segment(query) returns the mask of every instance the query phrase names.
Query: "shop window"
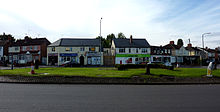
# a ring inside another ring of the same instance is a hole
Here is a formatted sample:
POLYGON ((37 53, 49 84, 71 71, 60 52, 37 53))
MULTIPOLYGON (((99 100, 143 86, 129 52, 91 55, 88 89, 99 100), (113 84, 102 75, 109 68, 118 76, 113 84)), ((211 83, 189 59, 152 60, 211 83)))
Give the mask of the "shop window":
POLYGON ((125 53, 125 48, 119 48, 119 53, 125 53))

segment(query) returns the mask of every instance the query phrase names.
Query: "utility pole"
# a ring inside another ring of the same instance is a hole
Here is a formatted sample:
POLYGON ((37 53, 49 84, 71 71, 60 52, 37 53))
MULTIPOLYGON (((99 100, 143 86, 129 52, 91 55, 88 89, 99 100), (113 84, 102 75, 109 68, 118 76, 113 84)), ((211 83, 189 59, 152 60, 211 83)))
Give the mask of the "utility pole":
POLYGON ((101 52, 101 26, 102 18, 101 16, 100 23, 100 54, 101 52))

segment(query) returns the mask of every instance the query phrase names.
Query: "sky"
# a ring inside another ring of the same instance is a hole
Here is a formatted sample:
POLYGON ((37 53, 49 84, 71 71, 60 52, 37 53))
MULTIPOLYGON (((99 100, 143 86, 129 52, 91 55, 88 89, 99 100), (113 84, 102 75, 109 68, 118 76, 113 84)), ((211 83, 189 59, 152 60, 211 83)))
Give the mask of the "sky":
POLYGON ((189 43, 189 39, 193 46, 202 47, 202 34, 210 32, 211 34, 204 35, 205 46, 212 48, 220 46, 220 0, 0 0, 0 33, 12 34, 16 39, 20 39, 27 35, 36 38, 46 37, 51 43, 61 38, 94 38, 100 35, 100 19, 103 18, 101 21, 101 34, 104 38, 109 34, 113 33, 117 36, 119 32, 123 32, 128 39, 131 35, 135 38, 144 38, 148 41, 150 45, 155 45, 159 46, 168 44, 172 39, 176 44, 178 39, 183 39, 185 47, 189 43))

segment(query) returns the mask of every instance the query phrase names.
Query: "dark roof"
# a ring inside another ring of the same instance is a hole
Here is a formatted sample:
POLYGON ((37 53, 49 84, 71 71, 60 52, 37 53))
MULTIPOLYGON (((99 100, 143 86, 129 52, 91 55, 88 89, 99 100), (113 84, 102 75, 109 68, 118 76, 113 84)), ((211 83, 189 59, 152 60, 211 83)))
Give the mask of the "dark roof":
POLYGON ((186 50, 195 51, 202 51, 196 47, 185 47, 186 50))
POLYGON ((150 46, 152 49, 157 48, 162 48, 165 49, 163 48, 168 49, 172 49, 167 47, 161 46, 150 46))
POLYGON ((130 39, 115 39, 113 40, 115 44, 116 49, 117 48, 127 48, 125 47, 130 48, 146 48, 150 47, 150 46, 146 39, 132 39, 132 43, 130 43, 130 39))
POLYGON ((172 49, 174 48, 175 49, 180 49, 182 47, 174 44, 168 44, 163 47, 172 49))
POLYGON ((100 44, 100 40, 98 39, 83 39, 69 38, 62 38, 49 45, 50 46, 99 46, 100 44))
POLYGON ((46 43, 48 45, 51 43, 45 38, 35 38, 33 39, 29 38, 27 39, 22 39, 18 40, 11 45, 14 46, 21 46, 34 45, 41 45, 42 43, 46 43))

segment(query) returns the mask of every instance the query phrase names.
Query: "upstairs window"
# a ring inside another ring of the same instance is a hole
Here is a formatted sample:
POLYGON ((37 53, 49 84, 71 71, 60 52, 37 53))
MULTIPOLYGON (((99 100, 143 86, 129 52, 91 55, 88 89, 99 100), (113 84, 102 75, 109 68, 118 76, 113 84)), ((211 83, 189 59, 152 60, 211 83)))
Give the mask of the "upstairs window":
POLYGON ((136 53, 138 53, 138 48, 136 48, 136 53))
POLYGON ((32 46, 28 47, 31 49, 29 50, 33 50, 32 46))
POLYGON ((55 52, 55 47, 52 47, 52 51, 55 52))
POLYGON ((119 53, 125 53, 125 48, 119 48, 119 53))
POLYGON ((142 48, 142 53, 147 53, 147 48, 142 48))
POLYGON ((19 48, 17 47, 15 47, 15 51, 18 51, 19 48))
POLYGON ((27 47, 26 46, 22 46, 22 50, 25 51, 26 51, 27 47))
POLYGON ((38 50, 38 46, 34 46, 34 50, 38 50))
POLYGON ((82 48, 81 46, 80 51, 84 51, 85 50, 83 46, 82 48))
POLYGON ((90 46, 89 51, 95 51, 95 47, 91 47, 90 46))
POLYGON ((171 50, 169 49, 167 50, 170 55, 171 51, 171 50))
POLYGON ((167 49, 165 49, 165 53, 167 53, 167 49))
POLYGON ((65 51, 71 51, 73 49, 69 48, 65 48, 65 51))

